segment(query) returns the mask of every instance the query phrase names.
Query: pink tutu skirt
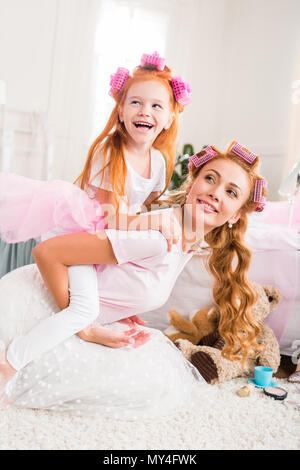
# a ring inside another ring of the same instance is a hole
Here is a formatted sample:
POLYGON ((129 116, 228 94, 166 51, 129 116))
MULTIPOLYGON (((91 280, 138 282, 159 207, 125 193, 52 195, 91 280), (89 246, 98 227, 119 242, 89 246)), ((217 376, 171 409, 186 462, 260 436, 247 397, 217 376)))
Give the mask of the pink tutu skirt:
POLYGON ((75 233, 84 231, 94 233, 105 228, 103 211, 98 201, 94 199, 90 199, 86 193, 78 187, 68 182, 58 180, 50 181, 40 181, 9 173, 0 173, 0 237, 9 244, 27 240, 31 238, 37 238, 54 229, 58 229, 62 233, 75 233))

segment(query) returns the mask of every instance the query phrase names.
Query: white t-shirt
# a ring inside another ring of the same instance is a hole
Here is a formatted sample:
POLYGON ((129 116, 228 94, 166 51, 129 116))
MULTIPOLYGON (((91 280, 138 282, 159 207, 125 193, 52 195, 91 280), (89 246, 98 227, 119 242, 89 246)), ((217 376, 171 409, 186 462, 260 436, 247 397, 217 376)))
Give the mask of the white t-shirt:
MULTIPOLYGON (((150 178, 145 178, 139 175, 133 168, 130 163, 126 159, 127 169, 126 196, 127 196, 125 201, 120 201, 120 212, 134 214, 139 211, 144 202, 152 192, 158 191, 160 192, 164 189, 166 181, 166 166, 164 158, 160 152, 157 149, 151 148, 151 174, 150 178)), ((99 173, 103 167, 103 156, 98 152, 91 170, 90 183, 85 189, 89 196, 93 197, 99 188, 109 191, 112 191, 112 187, 110 182, 109 167, 106 168, 103 173, 99 173)))

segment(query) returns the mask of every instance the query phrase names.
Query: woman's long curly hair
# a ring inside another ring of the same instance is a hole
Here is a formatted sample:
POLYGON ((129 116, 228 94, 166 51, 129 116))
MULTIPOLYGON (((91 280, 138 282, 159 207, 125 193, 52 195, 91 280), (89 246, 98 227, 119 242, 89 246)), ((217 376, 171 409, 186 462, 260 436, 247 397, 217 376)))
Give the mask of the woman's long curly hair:
POLYGON ((144 67, 138 66, 134 70, 132 75, 128 79, 121 90, 115 90, 113 96, 116 102, 106 125, 104 129, 92 144, 89 150, 83 171, 74 183, 79 182, 81 189, 85 189, 90 182, 91 168, 100 152, 103 157, 103 166, 101 170, 98 174, 104 175, 104 170, 109 166, 110 180, 116 204, 117 210, 119 206, 119 199, 125 196, 127 170, 124 152, 124 147, 128 139, 128 135, 124 123, 120 122, 119 115, 119 110, 121 110, 130 87, 133 83, 144 81, 156 80, 162 83, 168 89, 170 96, 170 104, 171 112, 174 113, 174 119, 169 129, 163 129, 154 142, 153 147, 160 151, 165 158, 167 170, 166 184, 162 194, 163 194, 169 185, 174 167, 176 152, 176 144, 178 132, 178 127, 179 113, 183 111, 183 106, 178 103, 175 99, 171 83, 171 71, 166 65, 163 71, 158 71, 150 67, 144 67))
MULTIPOLYGON (((214 301, 220 312, 219 332, 225 341, 225 345, 222 351, 222 356, 230 360, 241 360, 243 364, 249 355, 256 355, 263 348, 257 344, 256 339, 261 329, 261 323, 252 316, 253 307, 257 299, 255 292, 247 277, 251 259, 251 252, 245 243, 244 238, 247 227, 247 214, 258 208, 259 203, 253 202, 254 194, 255 180, 262 178, 256 171, 259 164, 259 157, 251 165, 230 151, 236 142, 232 142, 225 153, 220 152, 214 146, 213 148, 217 153, 216 159, 229 159, 241 166, 247 173, 250 185, 250 194, 248 199, 241 208, 241 215, 238 221, 230 229, 227 223, 215 228, 204 237, 209 246, 208 267, 214 278, 213 296, 214 301)), ((184 185, 164 200, 164 204, 184 206, 187 194, 187 190, 193 183, 204 166, 197 168, 193 166, 184 185)), ((197 155, 202 156, 205 151, 201 151, 197 155)), ((263 187, 263 197, 267 190, 263 187)))

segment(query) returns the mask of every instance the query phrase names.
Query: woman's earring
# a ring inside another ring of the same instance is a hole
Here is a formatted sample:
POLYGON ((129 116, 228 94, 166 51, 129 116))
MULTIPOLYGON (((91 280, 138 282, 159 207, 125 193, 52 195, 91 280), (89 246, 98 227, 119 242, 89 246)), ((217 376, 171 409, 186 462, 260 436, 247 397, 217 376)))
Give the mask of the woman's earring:
POLYGON ((229 223, 228 226, 230 229, 232 228, 233 224, 231 223, 229 223))

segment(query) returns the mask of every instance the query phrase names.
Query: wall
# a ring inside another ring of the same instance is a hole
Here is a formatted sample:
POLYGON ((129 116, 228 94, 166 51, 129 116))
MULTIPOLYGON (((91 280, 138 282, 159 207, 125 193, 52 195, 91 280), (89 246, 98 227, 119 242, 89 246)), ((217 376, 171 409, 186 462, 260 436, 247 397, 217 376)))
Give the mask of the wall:
POLYGON ((297 61, 300 54, 300 2, 296 0, 287 1, 279 0, 231 0, 225 1, 213 0, 209 2, 196 2, 197 12, 191 21, 192 36, 189 43, 194 45, 183 52, 189 56, 189 66, 185 76, 192 77, 193 101, 183 116, 180 135, 181 142, 191 142, 199 149, 203 144, 212 143, 223 147, 232 139, 239 140, 262 156, 262 173, 269 179, 269 198, 278 199, 277 190, 282 177, 283 162, 286 150, 292 90, 292 83, 295 79, 297 61))
POLYGON ((51 72, 53 59, 53 46, 55 38, 56 16, 57 0, 28 0, 24 1, 16 0, 0 0, 0 73, 1 79, 7 81, 7 104, 11 107, 30 111, 34 109, 46 110, 49 105, 49 99, 52 76, 51 72))

